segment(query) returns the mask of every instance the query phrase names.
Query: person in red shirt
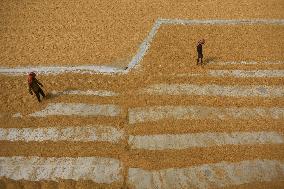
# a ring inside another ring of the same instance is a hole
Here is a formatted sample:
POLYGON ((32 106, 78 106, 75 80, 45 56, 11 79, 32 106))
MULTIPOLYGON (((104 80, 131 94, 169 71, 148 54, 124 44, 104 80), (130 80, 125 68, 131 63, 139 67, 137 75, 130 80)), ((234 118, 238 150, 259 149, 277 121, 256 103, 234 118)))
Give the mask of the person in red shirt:
POLYGON ((198 55, 197 62, 197 66, 200 62, 201 66, 203 63, 203 58, 202 45, 206 44, 205 43, 205 39, 202 39, 198 41, 197 46, 197 51, 198 55))
POLYGON ((40 95, 44 98, 45 98, 45 94, 41 88, 42 87, 44 86, 35 78, 36 76, 37 75, 33 72, 31 72, 30 74, 29 72, 28 78, 28 82, 29 92, 32 96, 33 95, 33 91, 34 92, 37 98, 38 102, 41 102, 40 95))

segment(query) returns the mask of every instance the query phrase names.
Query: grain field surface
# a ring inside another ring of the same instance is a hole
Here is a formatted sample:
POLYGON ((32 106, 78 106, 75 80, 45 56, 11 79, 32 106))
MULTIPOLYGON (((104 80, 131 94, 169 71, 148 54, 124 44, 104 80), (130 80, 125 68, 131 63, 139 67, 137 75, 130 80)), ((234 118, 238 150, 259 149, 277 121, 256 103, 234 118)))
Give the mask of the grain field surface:
POLYGON ((216 1, 209 0, 179 1, 160 0, 122 1, 83 0, 75 1, 31 1, 1 0, 0 5, 0 189, 85 189, 100 188, 135 189, 186 189, 190 188, 205 189, 209 188, 242 189, 279 189, 284 188, 284 4, 282 0, 238 0, 216 1), (37 79, 43 83, 46 96, 41 103, 37 103, 36 96, 28 93, 27 74, 30 70, 37 72, 37 79), (203 65, 196 65, 196 43, 201 38, 205 38, 203 65))

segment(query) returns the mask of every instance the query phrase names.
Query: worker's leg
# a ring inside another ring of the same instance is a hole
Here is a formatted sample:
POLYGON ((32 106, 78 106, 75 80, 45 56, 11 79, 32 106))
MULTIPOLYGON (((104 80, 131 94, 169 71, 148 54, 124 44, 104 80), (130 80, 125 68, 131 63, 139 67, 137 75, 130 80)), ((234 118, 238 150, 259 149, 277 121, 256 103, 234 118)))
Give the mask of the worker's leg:
POLYGON ((34 92, 37 98, 38 102, 41 102, 40 97, 39 91, 35 91, 37 92, 34 92))
POLYGON ((199 56, 200 60, 200 64, 203 64, 203 54, 200 54, 199 56))
POLYGON ((199 63, 202 63, 202 56, 203 58, 202 54, 198 54, 197 62, 197 66, 199 63))
POLYGON ((39 92, 43 97, 44 99, 45 95, 45 94, 41 88, 39 88, 39 92))

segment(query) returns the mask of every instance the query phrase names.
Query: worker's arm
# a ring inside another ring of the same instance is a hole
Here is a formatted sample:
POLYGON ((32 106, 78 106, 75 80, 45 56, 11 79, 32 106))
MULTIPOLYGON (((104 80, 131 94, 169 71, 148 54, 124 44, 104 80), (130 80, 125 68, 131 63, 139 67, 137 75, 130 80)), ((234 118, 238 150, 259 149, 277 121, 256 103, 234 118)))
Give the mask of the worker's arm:
POLYGON ((32 89, 30 84, 28 84, 28 89, 30 94, 33 95, 32 89))
POLYGON ((41 86, 43 87, 42 83, 41 83, 35 78, 34 78, 37 83, 41 86))

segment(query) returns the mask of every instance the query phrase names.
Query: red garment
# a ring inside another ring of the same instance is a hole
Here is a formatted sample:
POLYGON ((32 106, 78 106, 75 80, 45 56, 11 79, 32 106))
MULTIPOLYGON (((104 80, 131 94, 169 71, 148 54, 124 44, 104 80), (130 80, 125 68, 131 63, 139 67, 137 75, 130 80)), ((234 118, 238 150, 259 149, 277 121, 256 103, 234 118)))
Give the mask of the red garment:
POLYGON ((33 80, 36 75, 34 72, 30 72, 32 73, 29 73, 28 78, 28 83, 31 84, 32 84, 32 82, 33 80))
POLYGON ((36 78, 36 74, 34 72, 30 72, 32 73, 29 73, 28 78, 28 83, 30 94, 32 91, 36 92, 42 89, 39 88, 41 87, 39 86, 43 86, 36 78))

